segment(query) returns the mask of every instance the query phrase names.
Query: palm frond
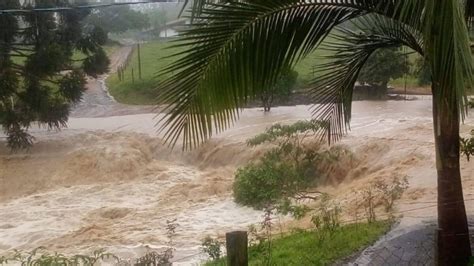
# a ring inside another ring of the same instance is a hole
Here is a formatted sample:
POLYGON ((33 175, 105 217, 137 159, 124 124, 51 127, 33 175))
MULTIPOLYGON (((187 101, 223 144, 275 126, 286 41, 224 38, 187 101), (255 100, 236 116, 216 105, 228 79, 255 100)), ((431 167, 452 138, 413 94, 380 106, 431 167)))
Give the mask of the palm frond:
POLYGON ((465 4, 464 2, 465 14, 465 18, 467 22, 469 27, 472 27, 472 23, 474 22, 474 1, 470 0, 464 0, 465 4))
POLYGON ((455 0, 446 0, 442 1, 427 1, 425 8, 424 26, 425 52, 425 57, 431 65, 434 88, 433 91, 434 97, 440 106, 444 103, 458 108, 458 112, 463 120, 467 112, 467 104, 466 87, 473 88, 473 81, 474 69, 471 54, 469 37, 466 22, 464 18, 465 7, 461 1, 455 0))
POLYGON ((310 95, 316 104, 312 110, 314 118, 325 122, 330 125, 328 131, 322 131, 323 135, 328 134, 335 140, 341 137, 348 129, 351 116, 352 94, 355 83, 362 68, 372 53, 378 49, 394 47, 406 46, 423 55, 423 40, 420 32, 403 23, 380 15, 368 15, 358 19, 354 22, 355 30, 351 30, 345 27, 338 27, 332 35, 333 40, 322 45, 321 49, 326 50, 330 56, 326 56, 326 63, 319 65, 316 71, 318 77, 314 81, 314 86, 310 90, 310 95))
POLYGON ((168 104, 167 114, 161 121, 161 130, 165 130, 165 140, 174 145, 182 136, 183 148, 192 148, 211 136, 215 132, 219 132, 230 126, 238 117, 238 109, 246 105, 247 101, 266 88, 274 84, 282 70, 292 66, 299 60, 315 49, 334 27, 344 22, 373 12, 394 16, 398 14, 398 3, 411 0, 324 0, 314 1, 292 0, 255 0, 251 1, 233 1, 219 4, 205 3, 192 27, 184 32, 177 46, 188 47, 185 51, 179 54, 180 58, 166 69, 165 73, 177 73, 161 84, 159 102, 168 104))

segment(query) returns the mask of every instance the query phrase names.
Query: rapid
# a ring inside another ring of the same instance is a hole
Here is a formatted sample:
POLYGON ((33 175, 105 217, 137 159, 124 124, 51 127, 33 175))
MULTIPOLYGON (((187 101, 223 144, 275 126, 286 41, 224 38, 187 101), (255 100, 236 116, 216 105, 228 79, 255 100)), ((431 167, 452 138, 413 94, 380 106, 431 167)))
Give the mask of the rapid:
MULTIPOLYGON (((235 169, 264 154, 265 148, 246 146, 246 139, 260 133, 274 123, 288 123, 311 118, 310 106, 275 107, 267 114, 260 108, 244 109, 235 125, 191 152, 182 152, 179 148, 172 150, 162 143, 156 124, 161 115, 151 112, 152 107, 125 106, 117 103, 107 95, 103 79, 89 80, 88 89, 83 102, 76 107, 66 129, 59 131, 49 131, 43 128, 31 128, 30 132, 36 137, 35 144, 30 150, 13 153, 4 145, 4 136, 0 136, 0 256, 15 249, 30 250, 40 246, 67 254, 87 254, 101 247, 124 258, 141 256, 146 252, 164 247, 166 243, 166 222, 174 220, 179 224, 174 241, 176 249, 174 260, 177 265, 191 265, 206 258, 199 254, 200 241, 206 236, 221 236, 230 230, 243 229, 262 220, 262 212, 234 204, 232 196, 232 185, 235 169)), ((436 200, 436 174, 431 112, 431 96, 418 96, 407 101, 358 101, 353 103, 351 130, 337 145, 342 145, 353 152, 355 159, 340 161, 332 171, 334 182, 320 189, 349 205, 352 191, 362 188, 375 178, 389 178, 395 175, 408 175, 410 187, 396 207, 399 211, 408 210, 436 200)), ((436 208, 426 207, 413 213, 407 212, 392 233, 393 238, 412 226, 436 218, 436 208)), ((474 164, 463 159, 461 163, 465 198, 474 198, 474 164)), ((466 135, 474 126, 474 119, 470 115, 461 127, 462 134, 466 135)), ((474 204, 467 203, 468 214, 474 214, 474 204)), ((127 47, 119 55, 127 52, 127 47)))

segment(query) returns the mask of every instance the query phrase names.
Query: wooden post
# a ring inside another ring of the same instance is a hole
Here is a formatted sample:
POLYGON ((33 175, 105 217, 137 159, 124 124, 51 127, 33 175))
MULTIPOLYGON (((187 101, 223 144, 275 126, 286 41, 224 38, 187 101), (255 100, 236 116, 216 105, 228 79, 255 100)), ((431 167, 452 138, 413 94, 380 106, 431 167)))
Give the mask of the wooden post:
POLYGON ((132 83, 134 83, 134 79, 135 81, 134 76, 134 69, 132 66, 131 73, 132 79, 132 83))
POLYGON ((138 73, 140 81, 142 79, 142 75, 141 60, 140 45, 140 43, 137 43, 137 47, 138 59, 138 73))
POLYGON ((328 123, 328 129, 327 127, 328 135, 328 144, 331 145, 331 125, 329 121, 328 123))
POLYGON ((234 231, 232 232, 226 233, 226 239, 227 261, 227 266, 248 266, 248 239, 246 231, 234 231))

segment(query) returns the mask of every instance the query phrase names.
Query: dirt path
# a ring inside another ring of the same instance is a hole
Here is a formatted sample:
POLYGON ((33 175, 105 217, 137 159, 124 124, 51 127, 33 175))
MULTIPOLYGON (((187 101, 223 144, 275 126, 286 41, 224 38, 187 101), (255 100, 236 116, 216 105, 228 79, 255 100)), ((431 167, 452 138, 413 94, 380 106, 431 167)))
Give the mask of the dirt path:
MULTIPOLYGON (((88 78, 87 89, 83 96, 81 102, 74 107, 71 113, 71 117, 103 117, 124 115, 146 113, 152 112, 153 108, 152 106, 141 106, 127 105, 116 102, 108 92, 106 86, 105 81, 109 75, 103 75, 96 79, 92 78, 88 78)), ((111 62, 110 67, 110 74, 115 73, 119 65, 121 65, 126 59, 129 53, 132 51, 131 46, 124 46, 114 51, 110 58, 111 62)))

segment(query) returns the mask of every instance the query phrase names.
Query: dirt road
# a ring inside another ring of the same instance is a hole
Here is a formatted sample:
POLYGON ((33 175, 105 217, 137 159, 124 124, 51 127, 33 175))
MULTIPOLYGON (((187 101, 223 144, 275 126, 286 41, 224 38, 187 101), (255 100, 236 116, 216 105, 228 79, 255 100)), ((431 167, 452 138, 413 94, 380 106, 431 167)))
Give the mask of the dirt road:
MULTIPOLYGON (((87 88, 80 103, 74 107, 71 113, 71 117, 102 117, 126 115, 132 114, 149 113, 153 111, 153 106, 138 106, 122 104, 115 101, 112 96, 108 92, 105 81, 108 75, 102 75, 96 79, 88 77, 87 88)), ((124 63, 128 55, 132 50, 131 46, 124 46, 115 50, 110 58, 111 62, 110 67, 110 74, 114 74, 119 66, 124 63)))

